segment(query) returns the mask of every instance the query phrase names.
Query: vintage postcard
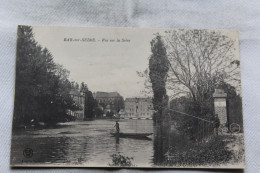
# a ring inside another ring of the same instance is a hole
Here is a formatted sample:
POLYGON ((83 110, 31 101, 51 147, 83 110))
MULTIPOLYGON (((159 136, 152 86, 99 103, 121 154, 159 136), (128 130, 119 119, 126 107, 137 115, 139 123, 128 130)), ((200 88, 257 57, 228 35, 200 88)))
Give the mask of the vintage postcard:
POLYGON ((34 26, 18 26, 17 40, 15 92, 10 165, 14 167, 128 167, 155 168, 226 168, 244 169, 244 145, 241 88, 239 49, 238 33, 233 30, 177 29, 161 28, 125 28, 34 26))

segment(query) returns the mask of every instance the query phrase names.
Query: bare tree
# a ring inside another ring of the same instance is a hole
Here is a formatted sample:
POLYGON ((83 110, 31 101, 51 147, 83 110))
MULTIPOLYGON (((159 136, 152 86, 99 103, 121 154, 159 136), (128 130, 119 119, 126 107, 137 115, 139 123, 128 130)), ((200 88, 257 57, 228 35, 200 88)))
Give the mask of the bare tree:
POLYGON ((170 69, 168 73, 167 88, 169 90, 173 90, 176 95, 183 93, 189 93, 194 101, 200 105, 205 104, 215 88, 223 82, 229 82, 235 85, 240 84, 239 63, 234 54, 235 49, 233 40, 220 32, 204 30, 173 30, 167 31, 164 37, 170 69))

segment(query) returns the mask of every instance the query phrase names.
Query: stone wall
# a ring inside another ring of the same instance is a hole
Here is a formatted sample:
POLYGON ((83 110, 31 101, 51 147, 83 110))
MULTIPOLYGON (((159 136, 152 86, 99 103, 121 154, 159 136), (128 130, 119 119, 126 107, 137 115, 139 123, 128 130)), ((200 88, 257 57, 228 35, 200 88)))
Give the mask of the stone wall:
POLYGON ((214 95, 213 93, 214 101, 214 106, 215 114, 219 114, 218 115, 220 121, 220 125, 222 126, 225 126, 227 122, 227 107, 226 100, 227 94, 223 92, 225 91, 221 89, 216 89, 214 95))

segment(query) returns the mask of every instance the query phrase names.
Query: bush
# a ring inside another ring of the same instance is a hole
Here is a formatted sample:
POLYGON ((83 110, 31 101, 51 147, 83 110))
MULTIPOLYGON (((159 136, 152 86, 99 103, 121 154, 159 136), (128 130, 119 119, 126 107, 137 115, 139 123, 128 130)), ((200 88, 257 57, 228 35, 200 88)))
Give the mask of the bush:
POLYGON ((112 159, 112 164, 108 164, 111 166, 118 166, 127 167, 134 166, 131 161, 132 159, 133 161, 133 157, 128 157, 118 154, 113 154, 111 155, 112 159))
POLYGON ((187 149, 183 152, 181 153, 177 151, 177 153, 169 153, 172 157, 168 160, 166 164, 169 165, 194 166, 205 165, 209 164, 214 165, 224 164, 231 160, 233 154, 231 150, 230 152, 226 146, 227 142, 227 141, 223 140, 223 137, 220 137, 220 136, 207 143, 201 143, 197 145, 195 145, 187 146, 187 149))

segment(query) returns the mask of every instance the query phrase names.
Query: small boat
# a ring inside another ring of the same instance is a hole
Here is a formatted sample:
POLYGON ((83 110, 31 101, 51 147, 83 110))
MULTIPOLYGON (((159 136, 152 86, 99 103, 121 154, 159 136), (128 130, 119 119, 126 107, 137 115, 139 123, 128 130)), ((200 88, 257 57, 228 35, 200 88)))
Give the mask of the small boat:
POLYGON ((123 133, 121 132, 119 133, 114 132, 110 134, 112 135, 112 136, 124 138, 136 138, 140 139, 145 138, 149 138, 147 137, 151 135, 154 133, 123 133))

